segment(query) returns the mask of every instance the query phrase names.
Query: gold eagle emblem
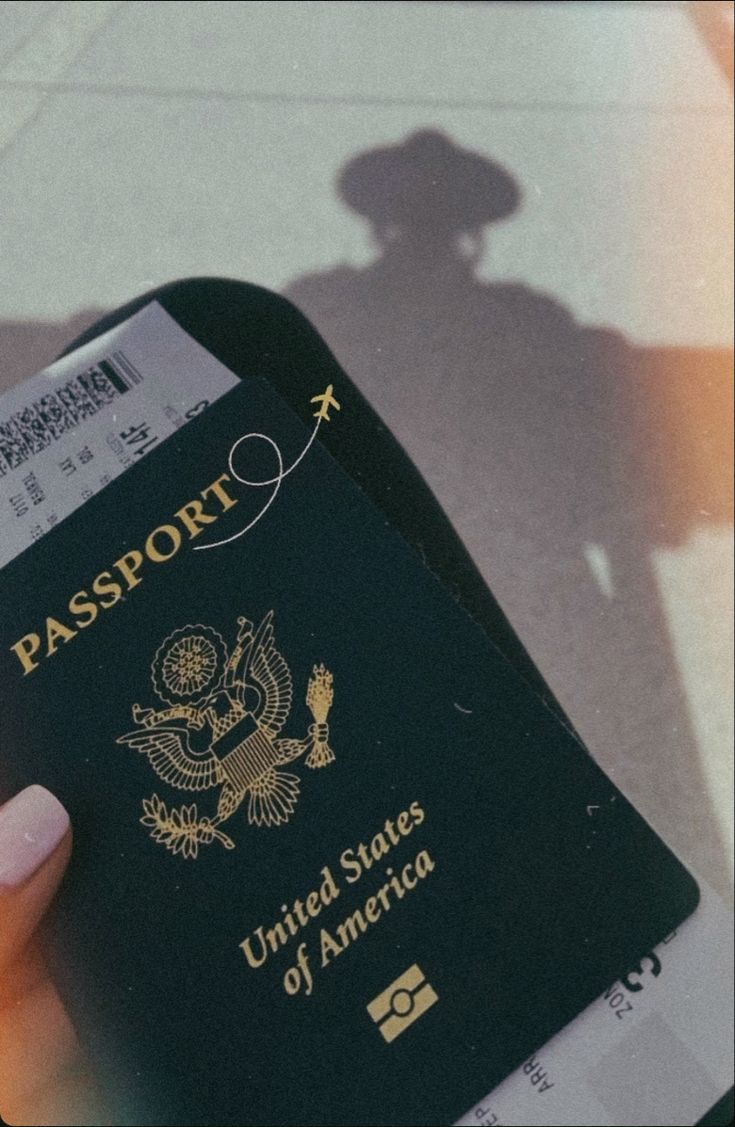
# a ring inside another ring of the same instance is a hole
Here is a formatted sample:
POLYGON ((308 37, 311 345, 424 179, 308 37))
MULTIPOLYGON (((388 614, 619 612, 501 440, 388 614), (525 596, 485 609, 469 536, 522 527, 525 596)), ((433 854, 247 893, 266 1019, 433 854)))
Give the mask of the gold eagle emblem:
POLYGON ((156 794, 144 800, 141 821, 149 830, 154 840, 186 858, 197 858, 199 847, 217 840, 230 850, 235 842, 218 828, 247 800, 248 823, 258 826, 277 826, 288 822, 300 795, 300 779, 296 774, 280 769, 304 755, 307 768, 324 768, 336 758, 329 744, 328 714, 333 702, 333 676, 323 665, 314 665, 305 700, 314 720, 303 740, 278 737, 293 707, 293 684, 289 666, 277 647, 271 610, 256 629, 250 619, 239 617, 236 643, 230 653, 222 636, 210 626, 188 625, 174 631, 160 646, 150 667, 153 690, 168 707, 156 710, 133 704, 132 713, 137 729, 120 736, 116 741, 146 755, 155 773, 170 786, 192 792, 221 787, 215 817, 200 816, 195 804, 169 810, 156 794))

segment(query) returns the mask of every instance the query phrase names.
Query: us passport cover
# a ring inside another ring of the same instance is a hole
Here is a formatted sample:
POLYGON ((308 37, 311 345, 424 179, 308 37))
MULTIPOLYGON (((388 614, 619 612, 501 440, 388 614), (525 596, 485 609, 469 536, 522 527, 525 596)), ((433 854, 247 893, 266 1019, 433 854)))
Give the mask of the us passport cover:
POLYGON ((197 1124, 437 1124, 453 1122, 696 907, 697 887, 677 860, 320 443, 320 428, 350 426, 348 411, 338 414, 339 384, 299 416, 255 376, 241 384, 1 572, 4 796, 34 781, 56 792, 72 814, 76 839, 73 863, 47 932, 56 979, 121 1122, 197 1124))

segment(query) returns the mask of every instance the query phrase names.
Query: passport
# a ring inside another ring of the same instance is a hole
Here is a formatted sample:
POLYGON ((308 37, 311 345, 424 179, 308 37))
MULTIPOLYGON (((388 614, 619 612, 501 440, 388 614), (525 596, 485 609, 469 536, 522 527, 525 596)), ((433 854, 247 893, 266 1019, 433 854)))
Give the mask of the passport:
POLYGON ((122 1123, 429 1124, 451 1122, 561 1028, 694 910, 699 895, 694 881, 454 596, 321 440, 335 428, 349 444, 351 389, 335 375, 328 395, 317 371, 296 412, 266 379, 251 375, 1 572, 4 798, 31 781, 50 787, 69 808, 75 828, 75 857, 46 934, 55 977, 122 1123))

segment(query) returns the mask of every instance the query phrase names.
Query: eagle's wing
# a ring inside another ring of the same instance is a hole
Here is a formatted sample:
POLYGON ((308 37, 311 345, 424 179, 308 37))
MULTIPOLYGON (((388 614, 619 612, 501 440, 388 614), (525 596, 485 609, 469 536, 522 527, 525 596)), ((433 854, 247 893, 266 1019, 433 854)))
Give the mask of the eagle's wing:
POLYGON ((273 623, 273 612, 269 612, 259 627, 254 644, 247 675, 255 681, 262 691, 262 703, 257 719, 259 724, 274 735, 280 731, 287 719, 292 705, 293 692, 291 673, 285 660, 275 645, 273 623))
POLYGON ((218 760, 212 753, 196 758, 189 751, 186 731, 172 727, 166 728, 139 729, 119 737, 116 743, 129 745, 137 751, 148 755, 152 767, 163 780, 171 785, 182 789, 196 791, 210 788, 222 781, 221 768, 218 760))

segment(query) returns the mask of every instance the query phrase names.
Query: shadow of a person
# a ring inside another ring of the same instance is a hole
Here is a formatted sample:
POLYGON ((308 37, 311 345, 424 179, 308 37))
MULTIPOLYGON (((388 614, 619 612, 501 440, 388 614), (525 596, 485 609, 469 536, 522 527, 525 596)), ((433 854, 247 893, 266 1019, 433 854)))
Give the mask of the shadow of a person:
MULTIPOLYGON (((684 858, 721 889, 727 885, 726 860, 687 708, 652 560, 653 548, 679 542, 692 530, 691 502, 708 512, 707 520, 729 520, 716 466, 708 476, 708 503, 677 488, 692 468, 677 450, 678 430, 663 434, 661 403, 678 383, 672 355, 644 357, 616 333, 580 326, 563 304, 522 284, 486 283, 477 278, 485 227, 515 213, 521 193, 512 175, 487 158, 459 147, 441 133, 427 129, 395 145, 358 155, 344 167, 337 182, 342 201, 370 223, 380 255, 364 269, 342 266, 294 281, 284 292, 313 321, 347 371, 400 440, 429 483, 532 656, 594 755, 684 858), (661 457, 672 472, 660 475, 661 457)), ((687 381, 698 366, 678 355, 678 370, 685 372, 684 400, 701 401, 687 381)), ((719 392, 710 392, 710 411, 720 411, 719 392)), ((713 438, 708 456, 716 462, 722 451, 713 438)))

